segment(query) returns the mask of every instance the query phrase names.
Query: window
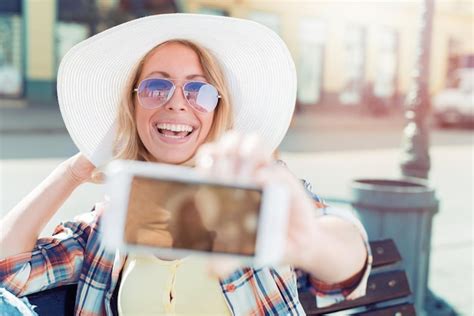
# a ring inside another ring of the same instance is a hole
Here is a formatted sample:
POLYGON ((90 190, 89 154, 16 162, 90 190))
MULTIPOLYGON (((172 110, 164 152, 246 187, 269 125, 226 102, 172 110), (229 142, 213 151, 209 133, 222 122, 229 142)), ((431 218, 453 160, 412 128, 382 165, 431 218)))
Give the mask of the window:
POLYGON ((398 47, 397 40, 398 42, 397 33, 393 30, 383 27, 376 30, 375 37, 377 48, 376 63, 373 93, 375 96, 384 99, 388 99, 393 97, 396 91, 397 65, 397 51, 398 47))
POLYGON ((340 95, 340 100, 341 104, 354 105, 360 104, 362 100, 364 79, 365 57, 365 30, 361 27, 353 25, 348 25, 346 29, 345 36, 344 69, 345 81, 343 90, 340 95))
POLYGON ((268 27, 278 34, 280 33, 280 19, 278 15, 273 13, 266 12, 254 11, 255 12, 251 12, 248 16, 248 20, 249 19, 264 25, 268 27))
POLYGON ((229 12, 227 10, 216 8, 205 7, 201 7, 198 11, 198 13, 211 15, 224 16, 229 16, 229 12))
MULTIPOLYGON (((22 19, 19 13, 11 13, 3 14, 4 10, 0 16, 0 96, 15 97, 21 97, 23 94, 23 78, 22 63, 23 51, 22 44, 23 40, 22 19)), ((8 1, 6 3, 12 3, 8 1)))
POLYGON ((325 31, 323 23, 321 21, 311 18, 303 18, 300 22, 298 35, 299 41, 298 75, 298 101, 303 105, 313 105, 319 102, 321 97, 323 58, 323 53, 325 37, 325 31))

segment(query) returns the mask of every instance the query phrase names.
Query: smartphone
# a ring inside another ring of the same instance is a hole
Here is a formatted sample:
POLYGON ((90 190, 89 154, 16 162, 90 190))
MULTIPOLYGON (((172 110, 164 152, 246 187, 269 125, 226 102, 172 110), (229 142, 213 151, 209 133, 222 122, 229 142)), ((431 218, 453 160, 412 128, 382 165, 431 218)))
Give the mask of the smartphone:
POLYGON ((282 258, 286 240, 289 198, 286 189, 283 185, 274 184, 261 187, 249 182, 234 182, 219 180, 200 174, 194 168, 146 162, 118 160, 110 163, 106 169, 106 193, 110 200, 102 218, 102 226, 105 245, 112 250, 118 248, 128 252, 144 252, 170 259, 181 258, 191 254, 238 257, 245 262, 257 265, 270 265, 279 263, 282 258))

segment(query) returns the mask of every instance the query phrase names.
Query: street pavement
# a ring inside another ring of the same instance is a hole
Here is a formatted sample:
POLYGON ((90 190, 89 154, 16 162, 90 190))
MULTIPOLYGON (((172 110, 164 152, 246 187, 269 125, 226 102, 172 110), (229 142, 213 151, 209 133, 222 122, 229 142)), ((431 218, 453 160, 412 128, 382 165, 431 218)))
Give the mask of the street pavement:
MULTIPOLYGON (((323 197, 347 200, 350 194, 349 185, 352 180, 358 178, 391 178, 399 176, 400 143, 402 119, 398 116, 393 118, 372 118, 362 115, 356 117, 324 113, 298 116, 284 140, 280 149, 281 157, 298 177, 308 179, 313 185, 313 190, 323 197), (323 138, 333 136, 333 141, 317 143, 323 138)), ((440 211, 434 218, 429 279, 430 290, 446 301, 461 315, 473 315, 473 255, 474 225, 472 213, 474 209, 473 186, 473 131, 461 131, 454 137, 445 136, 446 132, 435 131, 436 140, 431 148, 432 163, 430 181, 435 188, 441 204, 440 211)), ((0 109, 0 171, 1 175, 0 190, 0 215, 5 213, 52 171, 58 163, 77 151, 67 135, 57 110, 45 108, 30 112, 25 109, 0 109)), ((42 234, 48 234, 60 220, 70 219, 73 215, 88 211, 95 202, 100 200, 103 194, 102 185, 84 184, 69 199, 44 230, 42 234)))

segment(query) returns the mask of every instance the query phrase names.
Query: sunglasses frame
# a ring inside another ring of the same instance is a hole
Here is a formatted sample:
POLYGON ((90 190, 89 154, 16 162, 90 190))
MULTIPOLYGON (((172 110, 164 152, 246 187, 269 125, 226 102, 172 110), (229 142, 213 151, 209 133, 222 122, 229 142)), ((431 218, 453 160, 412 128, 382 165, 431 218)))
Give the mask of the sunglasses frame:
POLYGON ((143 108, 148 109, 155 109, 163 106, 168 103, 173 96, 176 91, 176 87, 180 87, 183 94, 184 98, 190 107, 200 112, 209 113, 213 112, 218 105, 219 101, 222 97, 219 93, 218 89, 215 86, 208 82, 197 80, 188 80, 169 78, 145 78, 138 83, 137 87, 133 89, 133 92, 137 94, 137 98, 139 103, 143 108), (169 81, 173 86, 173 91, 167 100, 167 101, 160 105, 152 108, 146 107, 143 105, 138 94, 138 88, 144 81, 149 80, 154 80, 152 79, 158 80, 162 80, 169 81), (213 111, 208 112, 200 110, 195 107, 190 103, 185 94, 184 87, 189 83, 201 83, 205 84, 210 85, 216 89, 217 93, 217 97, 218 101, 213 111), (174 81, 185 81, 181 86, 176 85, 174 81))

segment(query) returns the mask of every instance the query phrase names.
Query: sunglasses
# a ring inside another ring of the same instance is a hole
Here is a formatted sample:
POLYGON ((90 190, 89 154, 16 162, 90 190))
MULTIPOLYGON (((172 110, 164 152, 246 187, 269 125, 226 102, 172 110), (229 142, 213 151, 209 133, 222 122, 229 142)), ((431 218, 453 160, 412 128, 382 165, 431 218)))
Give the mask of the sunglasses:
MULTIPOLYGON (((176 90, 176 86, 170 79, 156 78, 142 80, 139 84, 133 91, 137 93, 138 99, 141 106, 147 109, 154 109, 162 106, 170 100, 176 90)), ((198 111, 203 112, 213 112, 217 105, 220 97, 217 89, 212 85, 208 83, 199 81, 187 81, 182 87, 183 94, 189 105, 198 111)))

